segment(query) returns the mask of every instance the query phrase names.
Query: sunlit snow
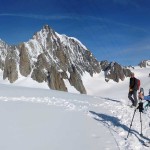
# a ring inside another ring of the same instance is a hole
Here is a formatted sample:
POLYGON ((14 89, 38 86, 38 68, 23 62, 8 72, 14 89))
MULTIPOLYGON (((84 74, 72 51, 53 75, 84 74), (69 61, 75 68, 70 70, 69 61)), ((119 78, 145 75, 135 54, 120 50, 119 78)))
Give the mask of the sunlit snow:
MULTIPOLYGON (((141 128, 140 117, 140 113, 137 111, 134 119, 129 137, 126 139, 130 125, 134 110, 135 109, 127 106, 131 104, 128 98, 128 94, 129 78, 126 78, 125 81, 121 81, 118 83, 111 81, 105 83, 104 73, 96 74, 91 78, 86 72, 83 77, 83 82, 89 95, 79 94, 68 82, 67 87, 70 93, 51 90, 48 88, 47 83, 38 83, 34 81, 29 77, 28 78, 20 77, 15 83, 11 84, 6 80, 3 80, 2 72, 0 72, 0 118, 1 119, 0 126, 0 149, 3 150, 146 150, 150 148, 143 146, 143 142, 150 141, 150 129, 149 125, 150 121, 150 107, 146 113, 142 113, 142 125, 143 137, 140 136, 141 128)), ((148 90, 150 89, 150 76, 149 78, 150 68, 141 68, 137 67, 133 70, 135 76, 141 80, 141 85, 145 90, 145 94, 148 94, 148 90)))

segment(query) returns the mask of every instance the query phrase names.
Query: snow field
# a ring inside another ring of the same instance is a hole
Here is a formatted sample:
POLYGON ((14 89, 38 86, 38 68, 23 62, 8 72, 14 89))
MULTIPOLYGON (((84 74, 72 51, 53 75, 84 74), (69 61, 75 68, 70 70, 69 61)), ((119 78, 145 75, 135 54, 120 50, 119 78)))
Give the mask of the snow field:
MULTIPOLYGON (((107 84, 104 80, 103 72, 102 74, 97 74, 92 78, 85 74, 84 83, 88 92, 88 95, 84 95, 50 90, 43 84, 38 85, 29 78, 27 79, 21 78, 15 83, 10 85, 6 79, 6 81, 0 80, 0 89, 1 93, 0 98, 0 117, 1 121, 0 126, 0 149, 5 150, 50 150, 48 149, 57 150, 97 150, 101 149, 106 150, 147 150, 150 149, 142 145, 145 142, 150 141, 150 129, 149 125, 150 121, 150 108, 146 113, 142 113, 142 126, 143 136, 140 136, 141 129, 140 114, 138 110, 136 112, 128 139, 127 136, 135 108, 129 108, 130 102, 127 97, 128 93, 129 78, 125 79, 125 81, 117 83, 110 81, 107 84), (29 84, 25 84, 24 80, 28 83, 29 84)), ((146 69, 136 68, 134 71, 136 75, 141 81, 141 86, 145 89, 145 93, 148 93, 150 78, 146 75, 150 72, 150 68, 146 69)))

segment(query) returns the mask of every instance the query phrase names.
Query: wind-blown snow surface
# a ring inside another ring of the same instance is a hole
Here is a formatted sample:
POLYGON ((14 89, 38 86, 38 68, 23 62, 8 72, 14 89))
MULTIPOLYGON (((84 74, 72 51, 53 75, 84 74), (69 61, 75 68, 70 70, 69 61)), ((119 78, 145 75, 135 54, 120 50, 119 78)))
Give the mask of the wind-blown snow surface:
MULTIPOLYGON (((146 113, 142 113, 142 126, 143 136, 140 136, 141 131, 140 114, 138 111, 136 112, 129 137, 126 139, 130 125, 134 110, 127 105, 130 103, 127 97, 128 93, 128 88, 129 78, 122 82, 116 83, 112 81, 106 82, 104 81, 103 72, 97 74, 92 78, 85 74, 83 81, 87 89, 88 95, 83 95, 49 90, 45 84, 38 84, 30 80, 30 78, 21 78, 15 83, 10 85, 7 81, 3 81, 1 74, 0 81, 0 117, 1 121, 0 126, 0 149, 5 150, 138 150, 149 149, 142 145, 143 141, 150 141, 150 129, 149 125, 150 119, 150 108, 146 113)), ((141 85, 145 90, 145 94, 148 93, 148 89, 150 88, 150 76, 149 78, 150 68, 142 69, 137 67, 134 71, 136 76, 141 80, 141 85)), ((71 92, 75 92, 73 88, 69 88, 71 92)))

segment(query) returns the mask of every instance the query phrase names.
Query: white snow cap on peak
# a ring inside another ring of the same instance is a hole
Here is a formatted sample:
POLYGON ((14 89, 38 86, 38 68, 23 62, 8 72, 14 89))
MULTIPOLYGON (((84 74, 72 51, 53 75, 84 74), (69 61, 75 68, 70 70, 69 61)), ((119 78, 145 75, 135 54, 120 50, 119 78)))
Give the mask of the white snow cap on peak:
POLYGON ((67 44, 67 40, 71 39, 77 42, 78 44, 79 42, 79 46, 80 45, 86 50, 88 50, 85 45, 84 45, 77 39, 73 37, 68 37, 67 35, 63 34, 62 35, 56 32, 54 33, 59 37, 61 42, 65 44, 67 44))
POLYGON ((145 61, 147 62, 146 65, 146 67, 150 67, 150 60, 145 61))

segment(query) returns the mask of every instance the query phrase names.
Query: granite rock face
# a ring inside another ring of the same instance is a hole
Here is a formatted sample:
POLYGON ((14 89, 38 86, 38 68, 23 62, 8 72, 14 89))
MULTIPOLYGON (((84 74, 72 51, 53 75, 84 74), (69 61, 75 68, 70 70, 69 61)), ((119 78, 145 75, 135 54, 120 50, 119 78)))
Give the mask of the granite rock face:
POLYGON ((150 67, 150 60, 144 60, 140 62, 139 65, 141 68, 143 67, 147 68, 145 67, 150 67))
POLYGON ((123 80, 122 81, 126 78, 124 77, 129 77, 131 73, 130 69, 128 69, 124 67, 123 67, 117 63, 116 62, 112 62, 110 63, 107 61, 101 61, 101 62, 100 64, 102 69, 105 73, 105 80, 108 81, 111 79, 115 81, 115 82, 119 82, 119 80, 123 80))
POLYGON ((30 58, 28 54, 28 50, 25 46, 25 44, 21 44, 19 47, 20 52, 19 56, 20 56, 19 68, 21 75, 25 76, 26 78, 31 72, 31 67, 30 58))
POLYGON ((9 78, 7 79, 11 82, 9 83, 12 83, 18 79, 18 67, 17 69, 18 59, 19 59, 18 56, 18 50, 14 47, 10 47, 10 49, 8 49, 8 52, 6 56, 4 64, 3 79, 9 78))
POLYGON ((3 41, 0 39, 0 69, 3 70, 4 70, 4 67, 6 56, 10 47, 3 41))

